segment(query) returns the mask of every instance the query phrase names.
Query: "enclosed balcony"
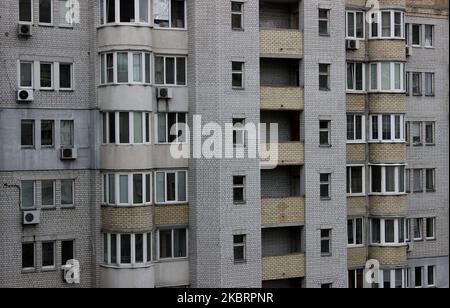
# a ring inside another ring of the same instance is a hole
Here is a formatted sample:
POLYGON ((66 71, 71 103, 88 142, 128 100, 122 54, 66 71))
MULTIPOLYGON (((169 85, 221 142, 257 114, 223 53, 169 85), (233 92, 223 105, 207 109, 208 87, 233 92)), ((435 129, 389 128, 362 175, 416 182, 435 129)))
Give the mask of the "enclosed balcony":
POLYGON ((299 1, 295 0, 289 0, 279 1, 274 0, 270 1, 260 1, 260 35, 261 57, 276 57, 301 58, 303 54, 303 34, 301 30, 301 25, 299 11, 299 1))
POLYGON ((299 111, 304 110, 304 93, 300 78, 301 63, 300 60, 290 59, 263 58, 260 62, 261 101, 261 110, 299 111))

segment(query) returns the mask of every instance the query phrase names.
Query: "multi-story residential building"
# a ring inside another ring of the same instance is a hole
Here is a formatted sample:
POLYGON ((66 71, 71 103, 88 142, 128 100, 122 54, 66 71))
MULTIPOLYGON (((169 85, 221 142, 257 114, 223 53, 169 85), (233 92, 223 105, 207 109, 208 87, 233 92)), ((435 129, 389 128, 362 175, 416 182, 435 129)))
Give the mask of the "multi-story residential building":
POLYGON ((382 287, 387 288, 448 287, 448 79, 448 0, 378 0, 374 9, 363 0, 332 1, 277 0, 5 0, 0 6, 0 287, 280 287, 341 288, 382 287), (203 132, 206 137, 211 128, 195 126, 200 115, 203 123, 234 124, 233 149, 248 153, 254 140, 240 127, 247 124, 278 124, 278 160, 274 169, 258 158, 175 158, 170 151, 174 145, 183 146, 203 132), (80 284, 67 284, 62 267, 71 259, 79 260, 81 271, 80 284), (363 278, 367 260, 378 260, 380 283, 369 283, 363 278), (186 135, 185 125, 193 129, 186 135))

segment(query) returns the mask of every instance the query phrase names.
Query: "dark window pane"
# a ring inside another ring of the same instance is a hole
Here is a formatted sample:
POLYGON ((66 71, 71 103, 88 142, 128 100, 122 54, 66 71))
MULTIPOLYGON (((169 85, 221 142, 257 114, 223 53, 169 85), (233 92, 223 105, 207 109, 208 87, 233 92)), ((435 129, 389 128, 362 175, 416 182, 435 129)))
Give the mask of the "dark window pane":
POLYGON ((109 143, 115 143, 116 141, 116 135, 115 122, 116 124, 115 118, 115 114, 114 112, 110 112, 109 115, 109 143))
POLYGON ((35 251, 34 244, 32 243, 26 243, 22 244, 22 268, 34 268, 35 266, 35 251))
POLYGON ((120 3, 120 21, 123 22, 135 22, 135 15, 134 17, 135 9, 135 5, 134 7, 135 1, 133 0, 121 0, 120 3))
POLYGON ((372 192, 379 192, 383 191, 381 189, 382 184, 381 181, 382 171, 382 167, 376 166, 372 166, 372 192))
POLYGON ((70 64, 61 64, 59 65, 60 69, 60 88, 64 89, 68 89, 72 88, 72 65, 70 64))
POLYGON ((174 173, 167 173, 167 201, 175 201, 176 199, 176 174, 174 173))
POLYGON ((107 19, 107 23, 114 23, 115 21, 115 0, 106 0, 106 9, 107 19))
POLYGON ((186 58, 180 58, 177 58, 177 85, 186 85, 186 58))
POLYGON ((172 27, 177 28, 184 28, 185 26, 185 0, 171 0, 171 19, 172 27))
POLYGON ((42 181, 41 183, 42 203, 43 206, 52 206, 55 204, 54 199, 54 181, 42 181))
POLYGON ((130 128, 129 127, 129 113, 125 112, 126 113, 123 112, 119 113, 119 122, 120 132, 119 130, 120 138, 120 143, 125 144, 130 142, 129 133, 130 128))
POLYGON ((175 84, 175 58, 166 58, 166 84, 175 84))
POLYGON ((120 252, 121 250, 121 264, 130 264, 131 262, 131 235, 127 234, 127 235, 122 234, 121 236, 120 234, 120 238, 121 244, 120 242, 121 247, 120 252))
POLYGON ((160 250, 159 248, 160 254, 160 258, 171 258, 172 256, 172 230, 160 230, 159 234, 160 250))
POLYGON ((73 180, 62 180, 61 183, 61 204, 64 205, 74 205, 74 199, 73 201, 74 196, 73 187, 73 180))
POLYGON ((62 241, 61 244, 61 251, 62 265, 64 265, 68 262, 67 261, 74 259, 74 241, 70 240, 71 241, 62 241))
POLYGON ((143 175, 141 174, 134 174, 133 177, 133 203, 135 204, 139 204, 143 203, 143 175))
POLYGON ((388 243, 394 243, 395 241, 394 233, 395 225, 395 221, 393 220, 385 220, 385 242, 388 243))
POLYGON ((42 120, 41 123, 41 145, 44 146, 53 146, 54 144, 54 129, 53 131, 54 126, 53 121, 42 120))
POLYGON ((50 24, 52 22, 51 1, 53 0, 39 0, 39 22, 42 23, 46 23, 50 24))
POLYGON ((371 223, 372 243, 381 243, 381 221, 378 219, 373 219, 371 223))
POLYGON ((186 229, 175 229, 174 232, 174 250, 175 256, 173 257, 186 257, 187 255, 187 250, 186 233, 186 229))
POLYGON ((25 120, 21 122, 21 145, 24 146, 34 146, 34 121, 29 120, 25 120))
POLYGON ((135 237, 135 262, 138 263, 142 263, 144 262, 143 251, 144 253, 143 246, 143 234, 136 234, 135 237))
POLYGON ((19 0, 19 21, 27 22, 31 22, 32 20, 32 5, 31 7, 32 0, 19 0))
POLYGON ((115 234, 111 234, 111 263, 117 263, 117 235, 115 234))
POLYGON ((54 242, 50 242, 48 243, 42 243, 42 266, 45 267, 50 267, 55 265, 54 254, 55 253, 54 249, 55 247, 54 242))

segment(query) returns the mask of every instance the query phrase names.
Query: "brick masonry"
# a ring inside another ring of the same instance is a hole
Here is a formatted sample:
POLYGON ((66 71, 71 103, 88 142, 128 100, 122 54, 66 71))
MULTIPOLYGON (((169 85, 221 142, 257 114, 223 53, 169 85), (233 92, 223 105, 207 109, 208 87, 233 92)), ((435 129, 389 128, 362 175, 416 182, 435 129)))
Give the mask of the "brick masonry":
POLYGON ((382 216, 388 216, 395 215, 406 216, 407 212, 408 204, 408 199, 406 195, 404 196, 370 196, 369 199, 370 207, 370 211, 371 215, 382 216))
POLYGON ((262 220, 261 218, 262 225, 272 225, 295 224, 304 224, 305 219, 304 216, 304 198, 300 197, 290 197, 288 198, 265 198, 261 200, 262 220))
POLYGON ((374 259, 379 261, 381 266, 405 266, 407 262, 407 246, 393 247, 378 247, 372 246, 374 247, 369 247, 369 258, 374 259))
POLYGON ((303 89, 299 87, 275 87, 261 86, 261 110, 273 110, 296 111, 300 111, 304 109, 304 96, 303 89))
POLYGON ((263 280, 270 280, 285 279, 292 278, 305 277, 305 254, 292 254, 291 255, 268 257, 263 257, 262 261, 263 273, 263 280))
POLYGON ((403 143, 395 144, 397 143, 386 144, 388 143, 373 143, 369 145, 369 158, 370 162, 374 163, 378 162, 382 163, 383 162, 406 162, 406 145, 403 143))

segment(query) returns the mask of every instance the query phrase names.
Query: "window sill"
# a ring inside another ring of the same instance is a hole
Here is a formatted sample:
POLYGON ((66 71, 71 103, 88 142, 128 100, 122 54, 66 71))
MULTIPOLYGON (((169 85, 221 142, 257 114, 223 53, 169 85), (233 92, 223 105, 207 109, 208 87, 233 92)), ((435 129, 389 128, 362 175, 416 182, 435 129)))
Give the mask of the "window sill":
POLYGON ((333 199, 330 197, 322 197, 321 196, 320 201, 330 201, 333 199))
POLYGON ((319 88, 319 91, 330 92, 331 92, 331 89, 329 88, 319 88))
POLYGON ((368 92, 364 90, 359 90, 347 89, 346 92, 346 94, 355 94, 366 95, 368 92))
POLYGON ((38 271, 34 268, 29 268, 25 269, 22 269, 21 273, 24 274, 28 274, 35 273, 38 271))
POLYGON ((413 239, 413 242, 422 242, 425 240, 423 239, 413 239))
POLYGON ((162 263, 166 263, 177 262, 189 260, 189 258, 187 255, 186 257, 170 258, 159 258, 156 262, 162 263))
POLYGON ((73 30, 74 26, 72 25, 59 25, 58 28, 64 29, 73 30))
POLYGON ((57 207, 55 206, 42 206, 41 209, 43 211, 53 211, 57 210, 57 207))
POLYGON ((146 263, 146 264, 128 265, 107 264, 100 264, 100 266, 104 268, 117 269, 139 269, 148 268, 153 266, 153 263, 146 263))
POLYGON ((241 201, 243 202, 233 202, 233 205, 245 205, 248 203, 245 201, 241 201))
POLYGON ((328 254, 321 254, 321 257, 324 258, 328 258, 332 257, 332 254, 330 253, 326 253, 328 254))
POLYGON ((236 265, 240 265, 248 263, 247 262, 247 260, 234 260, 234 264, 236 265))
POLYGON ((67 93, 74 92, 74 89, 61 89, 60 87, 59 92, 66 92, 67 93))
POLYGON ((153 25, 154 30, 161 30, 178 31, 186 31, 189 29, 185 28, 177 28, 171 27, 173 28, 169 27, 160 27, 155 25, 154 27, 153 25))
POLYGON ((39 88, 39 91, 42 92, 55 92, 55 89, 51 88, 39 88))
POLYGON ((23 146, 22 145, 21 150, 35 150, 37 149, 33 146, 34 147, 23 146))
POLYGON ((149 207, 153 205, 154 204, 149 203, 149 204, 129 205, 121 205, 109 204, 103 203, 102 202, 101 207, 110 208, 136 208, 149 207))
POLYGON ((245 32, 245 29, 241 28, 232 28, 232 31, 241 32, 245 32))
POLYGON ((332 36, 328 33, 324 34, 319 33, 319 36, 322 37, 330 37, 332 36))
POLYGON ((153 28, 153 25, 149 24, 151 23, 146 24, 146 23, 120 23, 113 22, 115 23, 107 23, 97 26, 97 29, 100 29, 110 27, 114 27, 125 26, 141 28, 153 28))
POLYGON ((364 197, 367 195, 364 193, 357 193, 353 194, 347 194, 348 199, 349 198, 358 197, 364 197))
POLYGON ((60 208, 62 210, 72 210, 76 208, 76 206, 74 205, 61 205, 60 208))
POLYGON ((39 28, 40 27, 47 28, 51 28, 55 27, 53 23, 38 23, 39 28))
POLYGON ((351 244, 347 245, 348 250, 349 249, 354 248, 363 248, 366 246, 363 244, 351 244))
POLYGON ((57 271, 57 268, 54 266, 50 267, 42 267, 42 272, 53 272, 57 271))
POLYGON ((429 193, 436 193, 437 192, 436 189, 427 189, 426 192, 429 193))
POLYGON ((438 239, 434 238, 426 238, 426 241, 433 242, 434 242, 438 239))
POLYGON ((366 140, 361 140, 351 141, 347 140, 347 144, 365 144, 366 142, 366 140))
POLYGON ((240 91, 244 91, 245 89, 245 87, 232 87, 232 90, 240 91))
POLYGON ((319 145, 319 148, 332 148, 332 145, 319 145))
POLYGON ((380 244, 376 243, 372 243, 368 246, 373 247, 379 247, 396 248, 406 247, 409 245, 406 243, 388 243, 380 244))

